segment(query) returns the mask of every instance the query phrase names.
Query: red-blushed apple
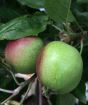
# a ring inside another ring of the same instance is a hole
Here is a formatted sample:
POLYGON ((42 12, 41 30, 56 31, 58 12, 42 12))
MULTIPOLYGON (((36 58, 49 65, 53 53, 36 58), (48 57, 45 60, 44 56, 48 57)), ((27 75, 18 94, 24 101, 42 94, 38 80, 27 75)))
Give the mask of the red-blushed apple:
POLYGON ((43 43, 43 42, 40 38, 36 37, 25 37, 20 39, 9 41, 9 44, 8 42, 5 50, 5 58, 8 64, 9 63, 14 68, 16 72, 23 73, 33 73, 35 72, 36 60, 37 56, 39 53, 44 44, 43 43))
POLYGON ((53 41, 46 45, 40 53, 37 59, 36 68, 36 72, 39 80, 45 87, 49 87, 47 88, 54 90, 52 91, 56 91, 60 94, 65 94, 70 92, 75 88, 76 88, 79 83, 81 79, 83 67, 83 62, 80 54, 77 50, 77 49, 63 42, 57 41, 53 41))

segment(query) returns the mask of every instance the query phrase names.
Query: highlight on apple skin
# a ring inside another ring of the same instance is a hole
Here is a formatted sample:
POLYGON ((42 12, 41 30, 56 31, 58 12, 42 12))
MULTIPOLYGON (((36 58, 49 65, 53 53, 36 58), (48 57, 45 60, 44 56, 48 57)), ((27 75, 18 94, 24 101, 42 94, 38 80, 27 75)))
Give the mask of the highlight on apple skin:
POLYGON ((59 93, 60 94, 65 94, 70 92, 74 89, 76 88, 79 83, 81 79, 83 67, 83 62, 80 54, 77 50, 77 49, 63 42, 58 41, 54 41, 52 42, 51 42, 44 47, 44 48, 40 53, 37 59, 36 70, 37 75, 39 80, 44 86, 49 88, 50 89, 59 93))
POLYGON ((5 58, 7 62, 8 63, 14 68, 15 72, 24 73, 33 73, 35 72, 36 64, 36 59, 41 49, 44 45, 43 41, 38 37, 25 37, 20 39, 9 41, 7 44, 5 50, 5 58))

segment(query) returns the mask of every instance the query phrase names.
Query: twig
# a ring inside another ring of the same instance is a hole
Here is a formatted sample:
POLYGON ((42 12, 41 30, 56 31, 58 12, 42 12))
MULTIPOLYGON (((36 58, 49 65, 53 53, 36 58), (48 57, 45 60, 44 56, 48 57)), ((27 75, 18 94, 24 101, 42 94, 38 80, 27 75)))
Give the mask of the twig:
POLYGON ((44 93, 43 93, 46 98, 49 105, 52 105, 52 103, 50 99, 50 94, 48 89, 47 87, 44 91, 44 93), (46 91, 46 89, 47 89, 47 90, 46 91))
POLYGON ((1 103, 0 104, 0 105, 4 105, 6 102, 12 98, 13 98, 14 95, 11 95, 11 96, 6 99, 6 100, 1 103))
POLYGON ((13 72, 11 70, 9 71, 12 76, 14 80, 17 85, 21 85, 20 84, 16 78, 13 72))
POLYGON ((23 95, 21 100, 20 103, 22 105, 27 96, 29 91, 30 91, 32 83, 32 81, 29 85, 27 90, 24 95, 23 95))
POLYGON ((13 90, 8 90, 0 88, 0 91, 3 92, 12 94, 13 92, 13 90))
POLYGON ((56 29, 61 32, 63 32, 59 27, 53 24, 52 26, 56 29))
POLYGON ((34 75, 33 74, 32 78, 29 79, 24 82, 21 83, 19 87, 18 87, 14 90, 12 95, 2 102, 0 105, 2 105, 11 99, 18 94, 19 94, 19 93, 30 81, 31 80, 36 76, 34 75))
POLYGON ((37 78, 36 92, 36 105, 43 105, 42 98, 42 89, 41 85, 38 80, 37 78))
POLYGON ((15 76, 15 77, 24 79, 25 80, 29 79, 30 78, 35 74, 33 73, 29 75, 27 74, 16 73, 15 76))
POLYGON ((83 48, 83 38, 81 38, 80 43, 80 47, 81 45, 80 50, 80 54, 82 54, 83 48))
POLYGON ((39 83, 39 105, 43 105, 42 98, 42 87, 40 81, 39 83))

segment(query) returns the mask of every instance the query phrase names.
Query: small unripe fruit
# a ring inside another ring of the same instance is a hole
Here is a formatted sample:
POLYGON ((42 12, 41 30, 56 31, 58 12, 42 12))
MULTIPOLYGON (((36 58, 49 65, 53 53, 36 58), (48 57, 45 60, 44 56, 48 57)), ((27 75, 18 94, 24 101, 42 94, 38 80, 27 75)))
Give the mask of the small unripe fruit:
POLYGON ((54 90, 52 91, 56 91, 60 94, 65 94, 70 92, 77 86, 81 79, 82 74, 83 64, 81 56, 79 52, 73 47, 63 42, 58 41, 54 41, 46 45, 44 49, 41 52, 38 57, 37 62, 37 66, 36 64, 37 72, 36 70, 39 79, 42 84, 50 89, 54 90))
POLYGON ((5 58, 8 63, 12 65, 12 66, 15 70, 16 72, 23 73, 31 73, 35 72, 36 61, 37 55, 38 55, 40 51, 43 46, 43 42, 40 38, 36 37, 27 37, 23 38, 11 41, 7 44, 5 51, 5 58))

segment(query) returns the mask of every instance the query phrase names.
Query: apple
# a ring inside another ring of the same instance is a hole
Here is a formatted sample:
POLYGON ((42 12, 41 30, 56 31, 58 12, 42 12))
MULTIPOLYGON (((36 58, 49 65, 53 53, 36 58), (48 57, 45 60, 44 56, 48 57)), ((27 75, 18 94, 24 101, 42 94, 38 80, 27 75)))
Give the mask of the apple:
POLYGON ((37 59, 36 68, 37 75, 39 80, 44 86, 49 88, 50 89, 59 93, 60 94, 65 94, 71 92, 79 83, 81 79, 83 67, 83 62, 80 54, 77 50, 76 48, 72 47, 72 46, 60 41, 54 41, 49 43, 43 48, 43 49, 40 53, 37 59))
POLYGON ((5 50, 5 58, 8 64, 9 64, 14 68, 15 72, 24 73, 33 73, 35 72, 36 60, 38 54, 43 46, 44 45, 42 40, 40 38, 36 37, 25 37, 20 39, 9 41, 7 44, 5 50))

